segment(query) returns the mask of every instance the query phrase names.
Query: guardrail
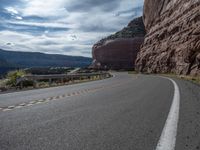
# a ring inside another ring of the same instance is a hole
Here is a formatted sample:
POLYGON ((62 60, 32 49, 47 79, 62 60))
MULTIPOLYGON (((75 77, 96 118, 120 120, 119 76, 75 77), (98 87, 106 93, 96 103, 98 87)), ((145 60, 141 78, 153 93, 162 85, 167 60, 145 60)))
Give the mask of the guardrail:
POLYGON ((21 88, 25 87, 23 85, 24 80, 25 81, 33 81, 34 85, 34 87, 37 87, 37 83, 42 80, 48 80, 50 86, 53 82, 53 80, 57 80, 58 81, 59 79, 60 83, 70 82, 69 81, 73 82, 75 80, 80 80, 89 79, 87 80, 96 79, 100 79, 107 78, 111 76, 108 72, 104 72, 102 73, 89 73, 73 74, 65 74, 49 75, 27 75, 23 77, 17 79, 16 81, 16 85, 20 85, 20 89, 21 88))

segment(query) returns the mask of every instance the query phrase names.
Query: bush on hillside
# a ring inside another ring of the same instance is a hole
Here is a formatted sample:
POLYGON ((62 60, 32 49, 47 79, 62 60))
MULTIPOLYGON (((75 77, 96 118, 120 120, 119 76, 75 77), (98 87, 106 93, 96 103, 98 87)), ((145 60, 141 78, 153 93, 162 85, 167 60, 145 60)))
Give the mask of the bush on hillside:
POLYGON ((18 71, 12 71, 8 72, 7 76, 8 82, 7 80, 7 85, 11 86, 13 86, 11 87, 16 86, 16 81, 17 79, 22 77, 26 75, 25 71, 21 70, 16 70, 18 71))

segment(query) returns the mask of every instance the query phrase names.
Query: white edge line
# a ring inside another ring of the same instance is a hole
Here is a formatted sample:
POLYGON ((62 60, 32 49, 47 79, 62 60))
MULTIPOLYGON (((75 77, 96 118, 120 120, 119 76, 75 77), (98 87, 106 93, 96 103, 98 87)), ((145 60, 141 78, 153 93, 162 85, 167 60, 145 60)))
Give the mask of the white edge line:
POLYGON ((178 124, 179 117, 180 99, 180 93, 179 88, 175 81, 171 79, 166 77, 161 77, 169 80, 173 83, 174 87, 174 94, 173 99, 169 113, 166 121, 164 127, 157 145, 156 150, 174 150, 176 145, 176 140, 178 124))

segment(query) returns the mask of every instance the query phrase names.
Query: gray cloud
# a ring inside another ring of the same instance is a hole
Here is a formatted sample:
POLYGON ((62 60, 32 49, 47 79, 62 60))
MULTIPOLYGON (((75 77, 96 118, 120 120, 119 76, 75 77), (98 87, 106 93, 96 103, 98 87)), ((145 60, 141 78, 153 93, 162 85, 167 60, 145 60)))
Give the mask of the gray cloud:
POLYGON ((79 55, 91 57, 91 48, 94 43, 102 38, 120 30, 130 22, 134 18, 142 15, 143 0, 48 0, 48 2, 45 0, 1 0, 0 7, 5 11, 0 11, 0 39, 1 37, 0 48, 12 50, 31 51, 36 51, 50 53, 57 53, 71 55, 79 55), (12 12, 19 12, 13 16, 12 12), (16 43, 11 45, 5 43, 16 43))
POLYGON ((96 9, 97 8, 102 10, 103 11, 112 11, 118 8, 120 4, 120 2, 121 0, 93 0, 73 0, 73 2, 69 5, 66 6, 66 9, 73 12, 74 11, 84 11, 84 12, 92 9, 96 9))
POLYGON ((129 16, 138 15, 140 13, 142 13, 143 7, 135 7, 137 8, 132 8, 127 10, 119 11, 116 15, 116 16, 120 16, 125 14, 126 15, 131 15, 129 16))

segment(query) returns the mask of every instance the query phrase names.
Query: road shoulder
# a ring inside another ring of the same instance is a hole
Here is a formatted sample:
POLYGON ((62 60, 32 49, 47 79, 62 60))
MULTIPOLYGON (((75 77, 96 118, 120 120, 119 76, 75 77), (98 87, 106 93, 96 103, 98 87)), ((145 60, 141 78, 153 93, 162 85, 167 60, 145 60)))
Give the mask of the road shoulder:
POLYGON ((178 129, 177 137, 176 150, 188 150, 188 149, 192 150, 196 150, 200 149, 200 102, 200 86, 189 81, 179 80, 180 79, 175 79, 175 80, 179 86, 181 95, 180 110, 179 122, 178 129))

